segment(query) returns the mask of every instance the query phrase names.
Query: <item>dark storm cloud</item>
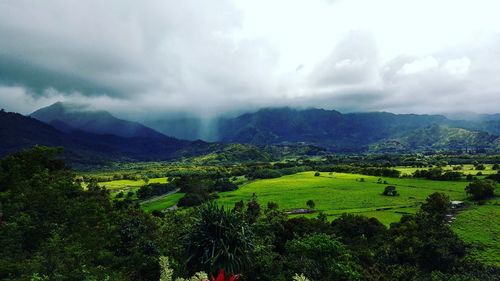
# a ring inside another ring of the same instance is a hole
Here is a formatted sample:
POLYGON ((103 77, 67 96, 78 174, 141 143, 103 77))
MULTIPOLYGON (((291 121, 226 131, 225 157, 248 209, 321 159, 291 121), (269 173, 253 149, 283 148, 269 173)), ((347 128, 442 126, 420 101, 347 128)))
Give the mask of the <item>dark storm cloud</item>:
POLYGON ((68 73, 63 73, 38 66, 33 65, 30 61, 8 57, 0 56, 0 84, 8 86, 24 86, 31 94, 42 94, 46 88, 54 88, 60 91, 69 93, 74 92, 79 92, 98 95, 101 94, 119 95, 119 92, 115 89, 98 84, 91 80, 87 80, 77 75, 72 75, 68 73))
MULTIPOLYGON (((228 1, 207 2, 194 0, 178 1, 89 1, 59 0, 46 2, 22 1, 5 1, 0 3, 0 38, 8 38, 0 41, 0 86, 21 86, 35 99, 57 91, 58 95, 77 102, 87 102, 112 111, 133 114, 146 114, 168 110, 212 111, 250 100, 256 100, 272 91, 273 85, 270 74, 277 55, 266 42, 259 39, 233 40, 233 34, 240 26, 240 12, 228 1)), ((19 91, 4 91, 3 95, 15 92, 19 91)))
MULTIPOLYGON (((445 112, 453 110, 495 112, 500 101, 498 73, 500 69, 500 36, 489 34, 482 39, 421 54, 398 54, 383 57, 387 52, 379 46, 385 39, 398 44, 398 38, 366 28, 346 25, 343 30, 330 33, 322 24, 331 18, 329 14, 320 14, 326 6, 334 11, 352 5, 347 1, 312 2, 303 7, 298 2, 290 6, 295 12, 285 17, 273 17, 260 25, 260 18, 254 19, 258 32, 245 31, 245 11, 233 0, 207 2, 199 0, 168 1, 152 0, 144 1, 56 0, 46 1, 22 0, 0 1, 0 106, 27 113, 58 100, 89 104, 125 117, 142 119, 183 112, 208 116, 272 106, 315 106, 350 111, 383 110, 401 112, 445 112), (316 21, 305 17, 298 26, 296 16, 305 8, 319 4, 310 15, 324 18, 316 21), (294 41, 296 32, 305 35, 317 32, 309 23, 318 25, 321 36, 309 38, 315 42, 294 41), (321 44, 326 48, 313 48, 321 44), (273 41, 277 37, 284 41, 273 41)), ((270 15, 265 2, 260 2, 251 7, 270 15)), ((277 11, 276 15, 286 13, 286 9, 277 11)), ((343 21, 351 19, 344 14, 343 21)), ((279 2, 272 2, 281 9, 279 2)))

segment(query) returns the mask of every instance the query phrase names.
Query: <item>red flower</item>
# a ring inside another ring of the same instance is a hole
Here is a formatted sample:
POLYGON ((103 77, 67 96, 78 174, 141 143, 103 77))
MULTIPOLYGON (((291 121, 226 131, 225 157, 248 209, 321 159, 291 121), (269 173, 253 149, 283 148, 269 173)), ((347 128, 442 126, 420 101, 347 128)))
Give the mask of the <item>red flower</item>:
POLYGON ((230 274, 232 275, 230 276, 229 276, 227 280, 225 274, 224 269, 220 269, 219 273, 218 273, 217 277, 211 277, 210 281, 236 281, 239 277, 239 275, 230 274))

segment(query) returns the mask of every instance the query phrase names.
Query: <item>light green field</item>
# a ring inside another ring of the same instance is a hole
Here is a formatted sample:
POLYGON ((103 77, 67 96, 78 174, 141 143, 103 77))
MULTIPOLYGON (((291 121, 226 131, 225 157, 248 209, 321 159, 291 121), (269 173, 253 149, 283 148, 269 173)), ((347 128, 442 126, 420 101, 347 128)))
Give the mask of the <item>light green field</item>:
POLYGON ((148 203, 141 204, 141 208, 145 211, 147 212, 151 212, 155 210, 163 210, 173 206, 184 196, 184 193, 173 193, 175 194, 168 195, 157 200, 146 202, 148 203))
MULTIPOLYGON (((459 165, 448 165, 444 167, 443 166, 443 170, 448 171, 454 171, 463 173, 465 175, 471 174, 472 175, 477 175, 478 172, 480 172, 484 175, 496 174, 498 171, 492 169, 493 164, 485 164, 485 170, 476 170, 473 165, 469 164, 465 164, 461 170, 453 170, 453 167, 459 165)), ((402 176, 403 175, 411 175, 417 170, 424 170, 429 169, 428 167, 422 168, 409 167, 399 166, 401 167, 397 167, 394 169, 401 171, 402 176)))
POLYGON ((471 254, 480 260, 486 263, 498 266, 500 266, 500 204, 499 206, 500 200, 496 200, 496 204, 490 203, 492 204, 477 206, 473 206, 458 214, 452 225, 454 231, 466 242, 472 244, 473 248, 471 254))
MULTIPOLYGON (((403 213, 413 213, 419 208, 419 204, 424 201, 427 196, 437 191, 447 193, 453 200, 464 200, 466 196, 464 189, 468 182, 429 181, 431 180, 399 178, 383 178, 388 184, 377 184, 378 177, 355 174, 334 173, 332 177, 327 173, 322 173, 320 177, 315 177, 313 172, 305 172, 273 179, 258 180, 242 185, 238 190, 220 193, 221 198, 217 201, 229 207, 233 207, 235 202, 249 200, 254 192, 263 206, 270 201, 278 203, 281 208, 287 210, 306 208, 305 202, 310 199, 314 200, 316 204, 316 210, 324 212, 331 219, 345 212, 356 213, 377 218, 386 225, 399 220, 403 213), (381 195, 386 185, 395 185, 401 196, 391 197, 381 195), (380 208, 392 208, 389 210, 376 210, 380 208), (364 177, 364 182, 359 180, 364 177)), ((307 216, 317 216, 317 214, 311 214, 307 216)))
MULTIPOLYGON (((104 182, 100 182, 98 186, 104 187, 109 190, 126 189, 134 188, 138 188, 146 184, 141 178, 140 180, 117 180, 104 182)), ((149 179, 149 183, 167 183, 168 181, 166 177, 161 177, 163 178, 153 178, 149 179)))

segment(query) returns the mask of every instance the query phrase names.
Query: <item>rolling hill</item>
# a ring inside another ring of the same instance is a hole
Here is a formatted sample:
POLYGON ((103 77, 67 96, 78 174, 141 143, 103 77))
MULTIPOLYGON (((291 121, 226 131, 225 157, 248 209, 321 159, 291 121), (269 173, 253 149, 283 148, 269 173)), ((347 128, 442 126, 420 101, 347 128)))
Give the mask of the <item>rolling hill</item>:
POLYGON ((398 115, 390 113, 357 113, 345 114, 332 110, 315 109, 299 110, 287 108, 279 108, 277 109, 265 109, 252 113, 245 114, 233 119, 224 119, 219 124, 219 134, 222 141, 227 142, 235 142, 255 144, 268 144, 304 142, 324 147, 336 152, 359 152, 366 151, 370 144, 434 124, 444 123, 447 118, 437 115, 418 115, 410 114, 398 115))

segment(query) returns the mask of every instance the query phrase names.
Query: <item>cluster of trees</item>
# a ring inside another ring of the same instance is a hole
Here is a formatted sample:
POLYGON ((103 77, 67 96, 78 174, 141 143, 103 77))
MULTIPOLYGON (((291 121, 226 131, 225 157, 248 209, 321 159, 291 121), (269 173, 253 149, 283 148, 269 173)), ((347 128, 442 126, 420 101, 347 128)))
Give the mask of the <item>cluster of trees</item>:
POLYGON ((274 165, 270 167, 254 168, 250 168, 245 172, 245 176, 249 179, 260 179, 277 178, 283 176, 297 173, 307 171, 313 169, 309 166, 302 166, 288 167, 284 167, 280 165, 274 165))
POLYGON ((413 173, 413 177, 418 178, 424 178, 432 180, 453 181, 460 180, 463 176, 463 174, 459 172, 453 171, 445 171, 441 168, 437 167, 426 170, 417 170, 413 173))
POLYGON ((137 191, 137 197, 142 200, 143 200, 156 196, 162 195, 172 191, 177 187, 173 184, 169 183, 150 183, 140 187, 137 191))
POLYGON ((238 188, 237 184, 233 183, 228 177, 218 177, 219 175, 215 175, 211 177, 195 176, 183 176, 176 178, 174 178, 171 184, 186 195, 178 201, 178 207, 190 207, 199 205, 211 199, 218 197, 217 193, 220 192, 236 190, 238 188))
POLYGON ((374 176, 385 177, 400 177, 401 171, 386 167, 370 167, 350 165, 322 165, 320 166, 314 166, 314 169, 321 172, 331 172, 352 173, 361 174, 374 176))

